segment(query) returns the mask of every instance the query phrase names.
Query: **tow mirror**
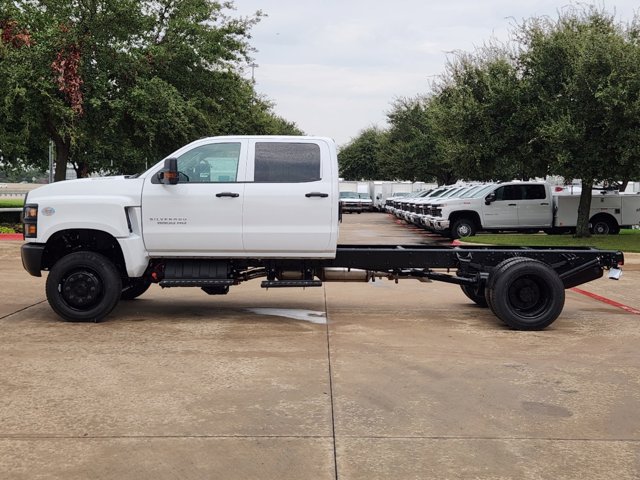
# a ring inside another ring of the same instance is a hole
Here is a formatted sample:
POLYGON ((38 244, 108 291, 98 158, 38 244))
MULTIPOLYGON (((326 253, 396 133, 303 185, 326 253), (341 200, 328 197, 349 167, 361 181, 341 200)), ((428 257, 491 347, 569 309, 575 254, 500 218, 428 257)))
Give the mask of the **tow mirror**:
POLYGON ((496 196, 494 192, 492 192, 485 197, 485 205, 489 205, 496 200, 496 196))
POLYGON ((177 158, 169 158, 165 160, 164 169, 158 172, 157 176, 161 183, 165 185, 173 185, 177 184, 179 180, 179 176, 177 166, 177 158))

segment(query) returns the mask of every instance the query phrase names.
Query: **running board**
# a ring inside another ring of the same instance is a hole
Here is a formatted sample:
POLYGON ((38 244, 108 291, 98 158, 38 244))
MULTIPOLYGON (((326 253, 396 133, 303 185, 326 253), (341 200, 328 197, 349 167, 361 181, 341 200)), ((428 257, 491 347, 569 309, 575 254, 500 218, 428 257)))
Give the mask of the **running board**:
POLYGON ((300 287, 318 287, 322 286, 322 281, 318 280, 283 280, 279 281, 261 281, 261 288, 277 288, 300 287))

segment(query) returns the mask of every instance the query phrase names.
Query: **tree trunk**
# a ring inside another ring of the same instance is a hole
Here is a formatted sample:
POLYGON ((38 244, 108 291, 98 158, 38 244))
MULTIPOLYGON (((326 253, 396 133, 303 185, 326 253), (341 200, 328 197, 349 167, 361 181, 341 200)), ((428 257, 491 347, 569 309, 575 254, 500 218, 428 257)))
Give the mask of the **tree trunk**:
POLYGON ((593 180, 588 180, 582 179, 582 189, 579 204, 576 231, 576 237, 581 238, 585 238, 590 237, 589 225, 590 209, 592 198, 592 194, 593 180))
POLYGON ((626 189, 629 183, 629 180, 627 179, 628 180, 624 180, 620 186, 619 189, 620 192, 624 192, 626 189))
POLYGON ((56 154, 56 159, 54 181, 55 182, 66 180, 66 175, 67 165, 69 157, 70 147, 69 143, 65 142, 65 140, 58 136, 56 136, 54 142, 55 140, 56 154))

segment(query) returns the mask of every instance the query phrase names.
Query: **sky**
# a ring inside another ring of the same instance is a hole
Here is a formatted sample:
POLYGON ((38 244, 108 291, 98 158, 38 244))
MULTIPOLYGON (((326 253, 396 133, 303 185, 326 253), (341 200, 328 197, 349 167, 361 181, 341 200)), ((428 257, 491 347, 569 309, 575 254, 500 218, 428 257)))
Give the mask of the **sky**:
MULTIPOLYGON (((363 130, 372 126, 385 127, 387 113, 396 99, 429 93, 432 81, 444 72, 447 59, 457 51, 472 51, 490 40, 507 41, 515 26, 530 17, 549 16, 556 19, 559 11, 568 5, 577 5, 569 0, 398 0, 383 2, 372 0, 235 0, 236 15, 247 16, 261 10, 266 16, 253 28, 250 43, 256 50, 253 55, 256 66, 253 71, 257 92, 264 95, 275 104, 275 113, 297 124, 306 134, 332 137, 340 145, 346 144, 363 130)), ((640 6, 636 0, 618 0, 595 3, 624 23, 630 22, 640 6)), ((251 79, 252 69, 246 68, 246 76, 251 79)))

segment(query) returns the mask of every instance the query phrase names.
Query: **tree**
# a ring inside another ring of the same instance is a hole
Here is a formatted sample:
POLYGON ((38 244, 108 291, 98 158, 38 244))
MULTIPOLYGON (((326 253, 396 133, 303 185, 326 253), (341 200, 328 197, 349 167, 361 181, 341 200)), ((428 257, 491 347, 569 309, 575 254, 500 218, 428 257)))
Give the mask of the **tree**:
POLYGON ((395 100, 392 109, 387 115, 389 123, 388 140, 384 153, 385 162, 384 170, 391 178, 395 178, 414 181, 436 181, 440 184, 452 183, 456 181, 455 175, 451 166, 438 150, 437 133, 434 127, 432 114, 433 98, 420 96, 413 98, 406 98, 395 100))
POLYGON ((519 39, 524 48, 519 58, 523 79, 532 95, 537 99, 540 114, 536 138, 550 154, 552 172, 567 178, 580 178, 583 183, 578 216, 577 237, 589 236, 588 225, 593 184, 600 181, 628 180, 630 175, 640 173, 639 145, 640 141, 640 60, 637 34, 615 23, 613 17, 590 6, 587 10, 566 10, 556 21, 546 18, 529 20, 521 26, 519 39))
POLYGON ((0 147, 6 160, 20 158, 41 165, 49 137, 55 141, 57 159, 56 180, 63 179, 67 161, 73 164, 80 177, 94 171, 129 172, 141 171, 148 161, 154 162, 190 140, 209 135, 255 133, 299 133, 295 125, 274 115, 270 103, 256 95, 252 82, 242 77, 240 66, 248 61, 251 49, 248 42, 251 28, 260 18, 260 13, 250 18, 231 18, 227 13, 233 4, 199 0, 79 0, 19 1, 1 0, 0 29, 0 113, 6 119, 0 127, 0 147))
POLYGON ((380 178, 380 160, 382 147, 385 141, 385 132, 375 127, 371 127, 361 132, 357 137, 353 139, 345 146, 340 149, 338 156, 340 176, 347 180, 374 180, 380 178))
POLYGON ((542 156, 535 156, 531 141, 533 134, 532 110, 528 104, 512 55, 503 47, 487 46, 471 54, 459 53, 448 63, 446 71, 435 86, 436 95, 432 103, 433 123, 439 142, 439 150, 460 178, 478 180, 509 180, 515 178, 527 179, 546 175, 547 163, 542 156))

